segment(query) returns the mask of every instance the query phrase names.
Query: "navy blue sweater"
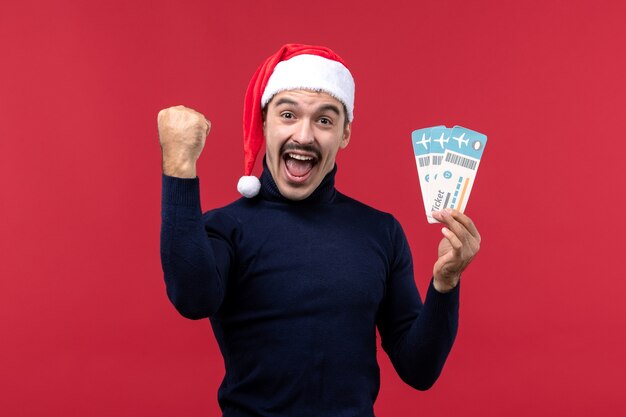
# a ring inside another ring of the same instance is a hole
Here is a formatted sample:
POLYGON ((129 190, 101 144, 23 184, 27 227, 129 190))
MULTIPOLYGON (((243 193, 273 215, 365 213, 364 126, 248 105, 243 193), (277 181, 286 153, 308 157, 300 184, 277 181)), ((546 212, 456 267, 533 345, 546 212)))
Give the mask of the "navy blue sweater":
POLYGON ((400 225, 391 215, 375 210, 340 193, 334 187, 335 167, 311 196, 300 202, 283 198, 266 168, 261 178, 262 188, 257 198, 242 198, 223 208, 201 214, 198 179, 163 177, 161 255, 168 296, 179 312, 190 319, 210 318, 214 333, 224 358, 226 373, 218 393, 218 400, 225 417, 246 416, 331 416, 362 417, 373 416, 373 405, 379 390, 379 370, 376 358, 376 327, 380 333, 382 345, 402 380, 416 389, 428 389, 439 376, 457 332, 459 289, 441 295, 431 284, 423 305, 414 282, 412 260, 408 244, 400 225))

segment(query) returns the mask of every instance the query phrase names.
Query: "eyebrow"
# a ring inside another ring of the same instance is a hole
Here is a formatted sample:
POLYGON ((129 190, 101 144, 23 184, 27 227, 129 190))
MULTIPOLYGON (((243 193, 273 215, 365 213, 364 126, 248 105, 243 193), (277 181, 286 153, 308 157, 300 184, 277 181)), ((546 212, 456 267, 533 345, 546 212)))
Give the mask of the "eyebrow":
POLYGON ((275 106, 279 106, 283 104, 288 104, 296 106, 298 105, 296 102, 290 99, 286 98, 280 98, 275 104, 275 106))
MULTIPOLYGON (((341 115, 340 109, 335 105, 331 104, 325 104, 318 108, 317 111, 320 112, 327 111, 331 111, 337 114, 337 115, 341 115)), ((292 105, 296 107, 299 107, 298 103, 295 101, 288 98, 283 97, 278 100, 275 104, 277 107, 284 104, 292 105)))
POLYGON ((338 107, 332 104, 327 104, 322 106, 317 110, 321 112, 326 111, 331 111, 337 114, 338 116, 341 115, 340 111, 338 107))

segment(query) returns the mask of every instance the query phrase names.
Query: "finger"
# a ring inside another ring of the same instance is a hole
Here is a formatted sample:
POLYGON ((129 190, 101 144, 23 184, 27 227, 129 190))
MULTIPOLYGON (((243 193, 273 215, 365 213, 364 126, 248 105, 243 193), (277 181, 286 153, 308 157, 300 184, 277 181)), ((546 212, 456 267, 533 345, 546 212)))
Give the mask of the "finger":
MULTIPOLYGON (((480 241, 471 234, 469 232, 462 223, 455 221, 450 223, 450 227, 449 231, 454 234, 460 243, 461 243, 462 247, 457 247, 453 245, 453 247, 458 254, 462 257, 467 258, 472 258, 479 251, 480 247, 480 241)), ((449 239, 448 239, 452 246, 453 242, 449 239)), ((449 237, 445 234, 444 232, 444 236, 449 237)))
POLYGON ((457 220, 454 216, 457 215, 461 215, 465 217, 464 215, 456 210, 450 209, 445 209, 442 213, 444 218, 449 217, 448 225, 449 229, 455 233, 459 239, 461 241, 473 250, 473 248, 479 246, 480 242, 479 240, 480 236, 476 237, 468 230, 464 224, 457 220))
POLYGON ((449 242, 455 251, 456 252, 460 251, 462 249, 463 245, 463 244, 457 235, 447 227, 443 227, 441 230, 444 236, 449 242))
POLYGON ((471 235, 464 225, 456 220, 452 215, 452 209, 445 209, 439 212, 441 218, 435 218, 442 222, 450 230, 457 236, 460 241, 466 241, 470 239, 471 235))
POLYGON ((449 252, 437 259, 437 260, 434 265, 433 270, 433 274, 437 276, 437 273, 441 271, 447 266, 454 263, 454 255, 450 252, 449 252))
POLYGON ((432 211, 430 215, 438 221, 447 225, 448 225, 451 219, 450 218, 449 213, 446 212, 446 209, 439 211, 432 211))
POLYGON ((475 238, 480 242, 481 238, 480 234, 471 218, 457 210, 451 210, 451 216, 465 227, 471 235, 475 238))

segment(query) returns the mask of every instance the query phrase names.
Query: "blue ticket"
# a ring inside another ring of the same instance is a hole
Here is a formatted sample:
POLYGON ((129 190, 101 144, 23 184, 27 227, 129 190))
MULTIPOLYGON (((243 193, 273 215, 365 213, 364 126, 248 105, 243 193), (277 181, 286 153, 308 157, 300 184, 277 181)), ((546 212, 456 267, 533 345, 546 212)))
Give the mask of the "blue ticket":
POLYGON ((438 222, 429 214, 433 211, 438 211, 448 207, 464 212, 469 199, 487 140, 487 135, 459 126, 447 129, 444 125, 415 130, 411 135, 425 211, 429 223, 438 222))
POLYGON ((430 179, 430 169, 431 157, 430 152, 431 132, 432 128, 427 128, 419 129, 412 132, 412 141, 419 181, 420 188, 422 193, 422 197, 424 204, 425 211, 428 212, 428 183, 430 179))

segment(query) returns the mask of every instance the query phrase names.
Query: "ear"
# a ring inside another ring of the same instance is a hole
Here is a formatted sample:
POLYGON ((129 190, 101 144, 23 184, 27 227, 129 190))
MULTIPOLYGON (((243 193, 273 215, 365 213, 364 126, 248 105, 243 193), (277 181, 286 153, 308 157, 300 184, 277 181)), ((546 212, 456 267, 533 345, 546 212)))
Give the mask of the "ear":
POLYGON ((267 111, 268 105, 267 104, 264 108, 263 107, 261 112, 262 116, 262 129, 264 138, 266 138, 266 127, 267 111))
POLYGON ((340 145, 340 149, 344 149, 348 144, 350 140, 351 132, 351 127, 352 123, 350 122, 345 125, 342 139, 340 145))

